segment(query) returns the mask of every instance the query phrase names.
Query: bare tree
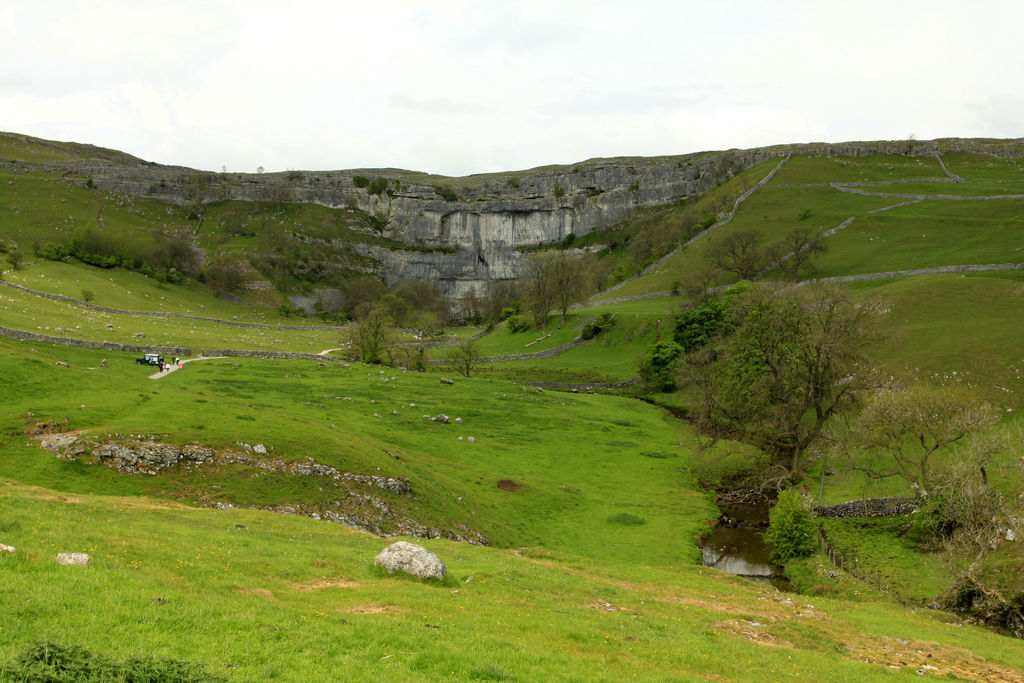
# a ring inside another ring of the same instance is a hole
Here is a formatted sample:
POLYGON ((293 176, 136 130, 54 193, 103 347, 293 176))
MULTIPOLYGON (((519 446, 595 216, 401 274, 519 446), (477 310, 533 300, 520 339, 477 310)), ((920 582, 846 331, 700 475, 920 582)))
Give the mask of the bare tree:
POLYGON ((812 262, 815 257, 827 252, 827 245, 809 228, 800 227, 789 232, 778 249, 783 255, 778 261, 778 266, 781 271, 791 276, 794 281, 798 280, 800 271, 815 271, 812 262))
POLYGON ((903 387, 892 387, 874 393, 854 421, 849 435, 853 445, 851 467, 864 473, 871 478, 901 477, 921 494, 927 495, 932 483, 932 470, 935 454, 988 427, 995 421, 995 412, 970 389, 961 385, 943 386, 920 382, 903 387), (881 465, 873 455, 880 451, 887 456, 881 465))
POLYGON ((548 252, 537 252, 529 255, 524 273, 522 274, 521 281, 528 310, 532 313, 536 325, 546 327, 548 314, 553 307, 556 300, 556 290, 554 282, 554 268, 548 252))
POLYGON ((450 349, 447 356, 450 366, 461 375, 468 378, 470 375, 479 355, 479 343, 474 339, 470 338, 463 341, 450 349))
POLYGON ((705 251, 707 260, 715 266, 722 270, 735 273, 743 280, 749 280, 758 273, 767 262, 766 253, 761 249, 759 235, 754 230, 737 230, 711 243, 705 251))

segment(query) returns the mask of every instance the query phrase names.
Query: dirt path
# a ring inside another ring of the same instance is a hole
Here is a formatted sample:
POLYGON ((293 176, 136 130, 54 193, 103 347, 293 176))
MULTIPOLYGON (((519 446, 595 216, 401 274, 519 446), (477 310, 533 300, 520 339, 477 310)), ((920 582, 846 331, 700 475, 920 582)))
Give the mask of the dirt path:
MULTIPOLYGON (((171 365, 168 369, 159 371, 149 376, 149 379, 154 379, 152 380, 160 379, 174 372, 179 369, 177 366, 171 365)), ((183 359, 179 362, 182 364, 205 360, 222 359, 227 357, 225 356, 214 356, 210 357, 200 356, 199 357, 188 359, 183 359)))

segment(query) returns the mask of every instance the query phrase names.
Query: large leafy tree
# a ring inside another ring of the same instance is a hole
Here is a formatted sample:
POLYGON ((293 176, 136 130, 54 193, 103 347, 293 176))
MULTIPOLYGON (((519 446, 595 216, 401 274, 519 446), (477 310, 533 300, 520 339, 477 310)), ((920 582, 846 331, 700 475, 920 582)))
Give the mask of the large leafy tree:
POLYGON ((837 288, 775 288, 757 285, 731 300, 718 336, 687 357, 681 367, 682 381, 696 389, 698 420, 707 431, 748 440, 774 455, 788 477, 800 477, 807 469, 809 448, 822 437, 828 419, 854 402, 860 390, 866 386, 869 370, 863 351, 871 339, 875 313, 872 308, 854 305, 845 291, 837 288))

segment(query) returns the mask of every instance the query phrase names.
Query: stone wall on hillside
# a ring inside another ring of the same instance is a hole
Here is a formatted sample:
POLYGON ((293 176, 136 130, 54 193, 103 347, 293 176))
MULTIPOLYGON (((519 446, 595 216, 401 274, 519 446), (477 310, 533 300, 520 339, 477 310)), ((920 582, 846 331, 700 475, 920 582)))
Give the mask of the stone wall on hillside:
POLYGON ((171 355, 186 356, 190 355, 190 349, 173 346, 122 344, 110 342, 83 340, 70 338, 45 335, 4 327, 0 327, 0 336, 23 340, 87 348, 104 349, 114 351, 145 353, 159 353, 171 355))
POLYGON ((887 498, 873 498, 851 501, 831 506, 814 508, 816 516, 827 517, 851 518, 858 517, 879 517, 909 514, 917 510, 917 506, 913 498, 907 497, 891 497, 887 498))

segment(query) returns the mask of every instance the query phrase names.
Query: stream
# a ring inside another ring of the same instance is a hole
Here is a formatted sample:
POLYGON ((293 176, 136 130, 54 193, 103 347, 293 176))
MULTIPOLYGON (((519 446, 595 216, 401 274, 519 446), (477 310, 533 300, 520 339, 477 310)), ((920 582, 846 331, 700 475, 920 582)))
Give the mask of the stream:
POLYGON ((763 538, 769 519, 769 506, 764 504, 738 503, 720 500, 717 504, 721 513, 717 524, 702 546, 703 563, 707 566, 749 579, 770 584, 781 590, 792 590, 789 582, 781 573, 781 569, 770 561, 770 551, 763 538))

